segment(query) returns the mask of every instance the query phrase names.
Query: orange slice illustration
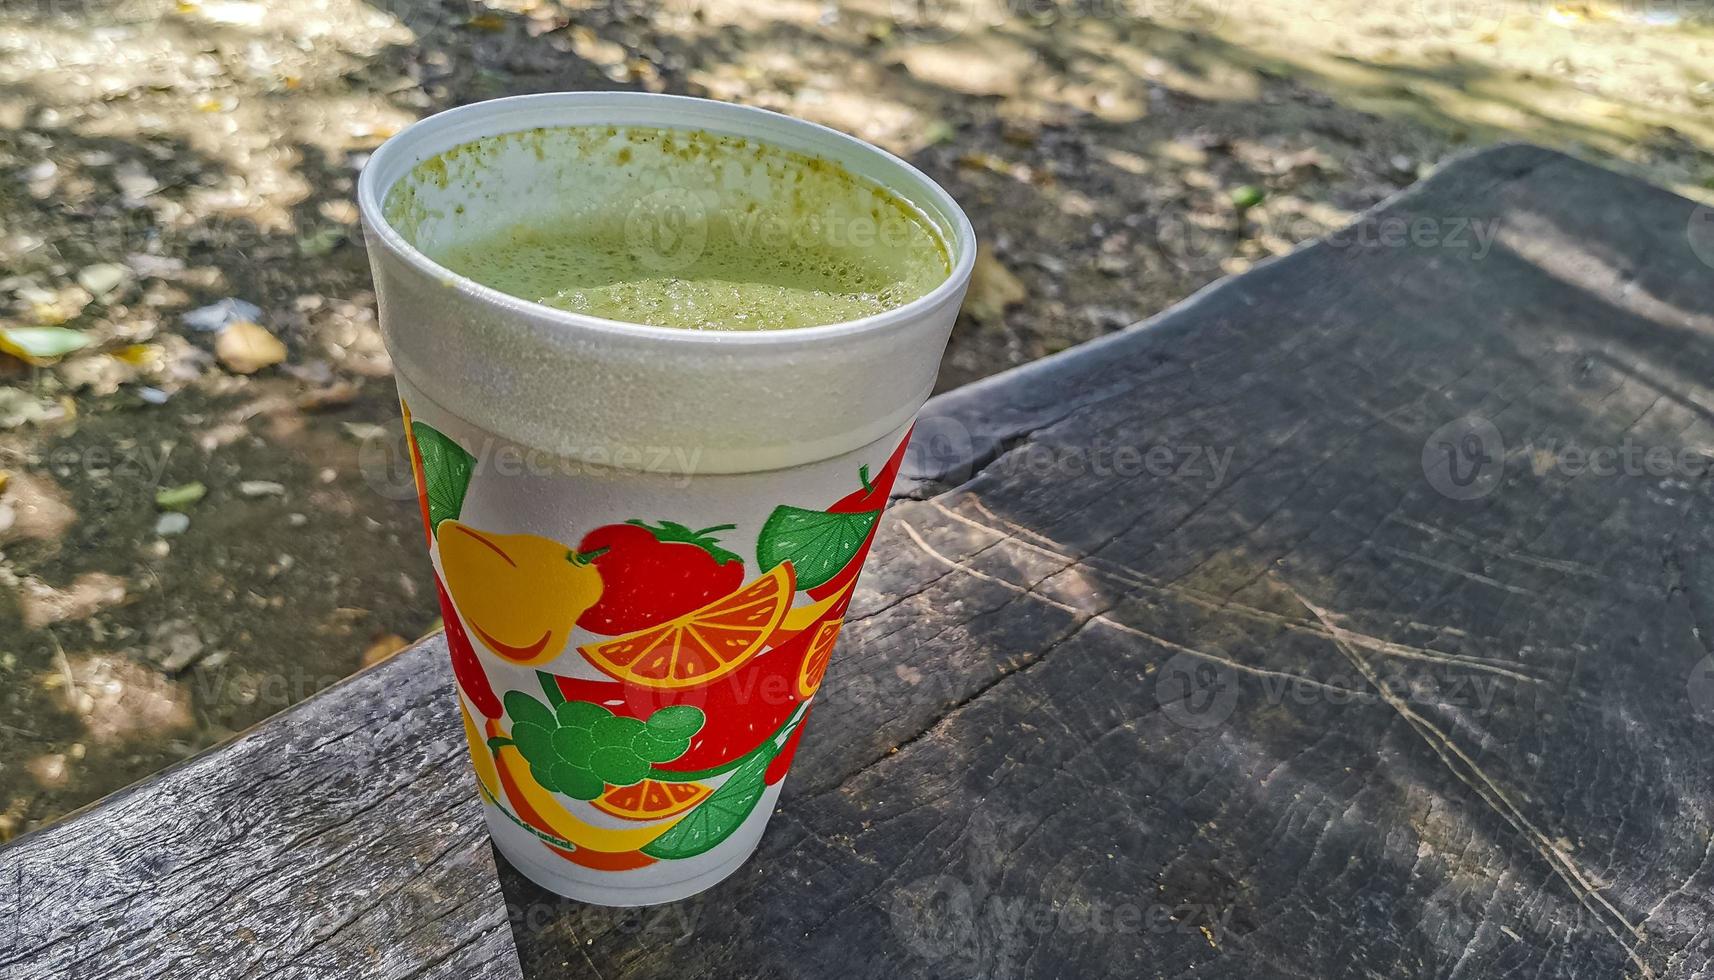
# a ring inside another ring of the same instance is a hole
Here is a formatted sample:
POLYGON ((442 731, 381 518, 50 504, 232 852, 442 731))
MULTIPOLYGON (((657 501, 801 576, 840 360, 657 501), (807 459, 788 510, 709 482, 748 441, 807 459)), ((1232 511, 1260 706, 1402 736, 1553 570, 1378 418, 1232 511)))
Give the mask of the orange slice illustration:
POLYGON ((706 684, 733 671, 759 652, 787 614, 794 594, 794 579, 790 563, 783 563, 732 594, 678 618, 604 642, 580 646, 579 651, 594 665, 620 681, 655 688, 682 688, 706 684))
POLYGON ((799 672, 797 683, 799 693, 806 698, 813 695, 822 683, 828 668, 833 650, 842 626, 842 619, 822 623, 811 642, 811 648, 799 672))
POLYGON ((600 797, 592 802, 595 807, 610 815, 630 820, 649 821, 659 820, 678 815, 695 806, 714 792, 711 787, 695 782, 660 782, 649 778, 631 786, 611 787, 600 797))

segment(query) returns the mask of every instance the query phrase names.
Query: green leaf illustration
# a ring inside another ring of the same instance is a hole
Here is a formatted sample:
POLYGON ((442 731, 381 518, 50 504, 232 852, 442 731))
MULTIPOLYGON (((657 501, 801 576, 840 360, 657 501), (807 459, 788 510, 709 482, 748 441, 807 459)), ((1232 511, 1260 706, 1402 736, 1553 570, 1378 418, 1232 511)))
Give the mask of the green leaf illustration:
POLYGON ((787 560, 793 563, 798 590, 814 588, 831 580, 854 559, 880 515, 880 510, 855 513, 831 513, 779 505, 764 523, 758 539, 757 556, 760 569, 770 569, 787 560))
POLYGON ((557 709, 567 701, 554 675, 543 671, 536 671, 538 682, 547 698, 547 703, 557 709))
POLYGON ((436 529, 442 520, 456 518, 460 515, 475 463, 475 458, 451 439, 425 423, 413 420, 412 430, 422 461, 431 525, 436 529))
POLYGON ((671 829, 639 850, 646 855, 662 859, 682 859, 705 853, 727 839, 753 811, 764 792, 766 771, 778 748, 770 743, 746 759, 719 788, 671 829))

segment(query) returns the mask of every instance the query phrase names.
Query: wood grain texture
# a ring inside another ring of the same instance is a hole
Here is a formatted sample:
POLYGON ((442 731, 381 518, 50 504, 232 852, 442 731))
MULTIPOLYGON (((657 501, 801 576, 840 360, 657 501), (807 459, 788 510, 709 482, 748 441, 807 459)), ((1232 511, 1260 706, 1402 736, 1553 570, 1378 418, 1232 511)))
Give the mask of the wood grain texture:
POLYGON ((756 860, 707 895, 666 908, 612 912, 559 901, 493 863, 470 786, 442 645, 433 640, 304 704, 235 742, 0 851, 1 977, 42 977, 1182 977, 1697 977, 1714 975, 1714 768, 1705 749, 1714 733, 1714 502, 1703 452, 1714 452, 1714 273, 1690 245, 1691 202, 1537 148, 1507 147, 1464 158, 1339 236, 1213 288, 1146 325, 936 399, 926 410, 906 472, 915 480, 890 510, 784 797, 756 860), (1588 451, 1610 448, 1616 472, 1590 469, 1588 451), (1646 463, 1653 446, 1675 458, 1664 470, 1646 463), (1498 235, 1483 249, 1469 223, 1498 235))

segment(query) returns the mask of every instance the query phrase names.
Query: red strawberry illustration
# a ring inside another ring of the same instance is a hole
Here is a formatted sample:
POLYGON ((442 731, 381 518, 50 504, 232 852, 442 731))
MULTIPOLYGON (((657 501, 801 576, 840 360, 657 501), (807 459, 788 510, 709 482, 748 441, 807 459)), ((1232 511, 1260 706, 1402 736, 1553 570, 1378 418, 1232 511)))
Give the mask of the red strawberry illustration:
POLYGON ((652 526, 638 519, 596 528, 582 539, 577 552, 590 558, 601 577, 603 588, 600 599, 579 618, 578 625, 600 635, 621 635, 682 616, 740 588, 744 581, 744 560, 720 546, 712 534, 733 529, 733 524, 695 530, 668 520, 652 526))

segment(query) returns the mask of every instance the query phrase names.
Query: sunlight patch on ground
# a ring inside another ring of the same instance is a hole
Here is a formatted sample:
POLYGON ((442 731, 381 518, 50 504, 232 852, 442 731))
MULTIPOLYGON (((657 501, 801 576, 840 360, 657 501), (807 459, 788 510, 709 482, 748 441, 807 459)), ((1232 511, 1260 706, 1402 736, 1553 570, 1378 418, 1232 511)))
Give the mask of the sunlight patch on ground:
POLYGON ((187 734, 196 729, 190 691, 166 678, 152 668, 122 654, 89 653, 65 656, 61 669, 38 678, 38 682, 55 690, 66 709, 81 720, 85 742, 97 746, 122 746, 136 739, 156 740, 187 734))
MULTIPOLYGON (((1521 138, 1572 151, 1584 148, 1650 168, 1652 178, 1693 196, 1714 200, 1714 114, 1707 110, 1714 97, 1707 72, 1714 63, 1714 25, 1689 21, 1657 27, 1621 14, 1636 7, 1508 2, 1504 0, 1295 0, 1261 3, 1256 0, 1230 0, 1216 34, 1262 66, 1303 78, 1358 107, 1386 113, 1401 113, 1472 139, 1521 138)), ((1680 3, 1664 5, 1680 13, 1714 17, 1714 6, 1680 3)))
POLYGON ((1015 40, 999 35, 987 35, 976 38, 962 38, 942 44, 923 44, 910 46, 900 51, 899 56, 912 75, 955 92, 980 96, 1014 96, 1019 95, 1037 59, 1033 52, 1015 40))
POLYGON ((126 591, 124 580, 116 576, 100 572, 89 572, 81 575, 62 590, 34 578, 26 578, 20 583, 19 598, 25 627, 37 630, 53 623, 85 619, 101 609, 125 601, 126 591))
POLYGON ((0 496, 0 505, 8 515, 7 526, 0 529, 0 544, 16 541, 33 541, 53 544, 77 521, 77 514, 70 504, 66 492, 43 473, 11 472, 0 496))

